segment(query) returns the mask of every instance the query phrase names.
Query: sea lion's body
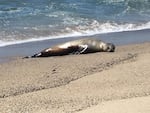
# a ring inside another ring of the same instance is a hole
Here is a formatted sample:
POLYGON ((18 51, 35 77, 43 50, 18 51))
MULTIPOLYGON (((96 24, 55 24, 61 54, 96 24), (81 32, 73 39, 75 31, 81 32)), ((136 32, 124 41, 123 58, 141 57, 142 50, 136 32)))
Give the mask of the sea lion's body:
MULTIPOLYGON (((106 43, 100 40, 96 39, 90 39, 84 38, 86 39, 81 39, 68 42, 58 45, 45 49, 39 53, 36 54, 30 57, 42 57, 57 56, 63 55, 74 54, 84 54, 88 53, 101 52, 114 52, 115 48, 115 46, 114 45, 110 43, 106 43)), ((28 56, 27 58, 29 58, 28 56)))

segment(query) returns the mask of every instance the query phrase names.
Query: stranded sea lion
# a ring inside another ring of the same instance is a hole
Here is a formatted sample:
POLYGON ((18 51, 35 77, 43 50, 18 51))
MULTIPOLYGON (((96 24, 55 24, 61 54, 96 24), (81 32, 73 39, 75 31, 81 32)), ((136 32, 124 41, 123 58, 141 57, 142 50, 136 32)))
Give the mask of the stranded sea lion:
POLYGON ((68 42, 55 46, 45 49, 42 51, 38 53, 33 55, 34 56, 28 56, 24 58, 32 58, 41 57, 58 56, 72 54, 84 54, 88 53, 101 52, 114 52, 115 50, 115 45, 111 43, 106 43, 100 40, 96 39, 90 39, 84 38, 86 39, 81 39, 68 42))

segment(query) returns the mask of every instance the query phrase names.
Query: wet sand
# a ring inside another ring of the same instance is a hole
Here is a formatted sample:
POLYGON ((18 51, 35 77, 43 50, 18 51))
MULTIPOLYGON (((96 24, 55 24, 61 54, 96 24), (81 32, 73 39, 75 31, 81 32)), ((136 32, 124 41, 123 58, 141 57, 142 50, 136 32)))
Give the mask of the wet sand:
MULTIPOLYGON (((86 109, 85 113, 89 110, 94 109, 98 106, 98 111, 99 109, 104 110, 102 104, 106 104, 104 111, 107 107, 111 107, 109 103, 119 103, 120 101, 124 104, 132 104, 130 107, 127 106, 129 110, 131 106, 135 111, 137 108, 132 106, 136 105, 142 107, 142 113, 148 113, 143 110, 150 110, 145 106, 140 106, 141 103, 145 104, 145 99, 139 103, 138 105, 139 101, 133 101, 124 102, 125 99, 138 99, 139 97, 143 98, 148 98, 150 94, 150 59, 150 44, 148 41, 147 43, 135 44, 123 46, 117 46, 116 52, 112 53, 107 53, 101 52, 92 54, 80 55, 72 55, 56 57, 43 58, 29 59, 25 59, 17 58, 17 60, 12 61, 0 64, 0 113, 65 113, 84 112, 86 109)), ((121 105, 120 103, 115 105, 121 105)), ((119 108, 115 110, 119 111, 119 108)), ((131 112, 134 113, 138 113, 136 112, 131 112)))

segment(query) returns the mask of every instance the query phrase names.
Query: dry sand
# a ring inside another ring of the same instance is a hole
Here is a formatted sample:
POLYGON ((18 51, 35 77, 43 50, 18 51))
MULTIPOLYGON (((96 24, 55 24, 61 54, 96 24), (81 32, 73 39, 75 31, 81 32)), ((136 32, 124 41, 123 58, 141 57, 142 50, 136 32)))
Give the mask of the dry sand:
POLYGON ((146 96, 148 97, 139 97, 130 99, 116 100, 112 101, 104 102, 94 107, 89 108, 80 112, 77 113, 150 113, 150 96, 146 96))
MULTIPOLYGON (((130 110, 134 109, 135 112, 126 112, 129 113, 138 113, 137 110, 138 110, 135 106, 141 106, 142 113, 146 113, 150 112, 150 109, 147 109, 148 105, 142 106, 141 105, 146 103, 150 105, 145 98, 149 99, 150 91, 150 47, 150 43, 144 43, 142 44, 130 45, 117 47, 116 52, 112 53, 98 53, 82 55, 72 55, 66 56, 45 58, 29 59, 23 59, 19 58, 14 61, 2 64, 0 64, 0 113, 72 113, 76 112, 87 113, 91 110, 91 113, 95 111, 103 110, 105 111, 101 113, 112 113, 106 109, 109 108, 115 108, 115 106, 125 106, 130 110), (131 104, 131 106, 127 106, 123 104, 131 104), (138 100, 140 96, 141 101, 138 100), (128 98, 134 98, 133 100, 128 98)), ((115 113, 124 113, 120 109, 116 107, 115 113)))

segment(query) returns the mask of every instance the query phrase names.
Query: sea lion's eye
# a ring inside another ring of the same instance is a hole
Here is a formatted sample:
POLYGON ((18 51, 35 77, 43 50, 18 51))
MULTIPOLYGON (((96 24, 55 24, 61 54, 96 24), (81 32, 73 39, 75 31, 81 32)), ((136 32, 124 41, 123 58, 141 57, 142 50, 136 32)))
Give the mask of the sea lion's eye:
POLYGON ((111 48, 108 46, 107 49, 108 50, 111 48))
POLYGON ((107 48, 108 53, 109 52, 111 51, 111 47, 109 45, 107 48))

